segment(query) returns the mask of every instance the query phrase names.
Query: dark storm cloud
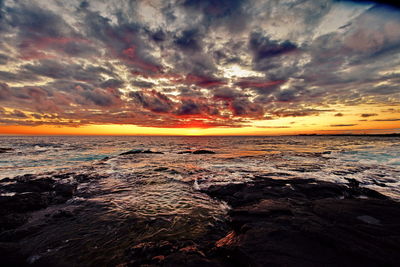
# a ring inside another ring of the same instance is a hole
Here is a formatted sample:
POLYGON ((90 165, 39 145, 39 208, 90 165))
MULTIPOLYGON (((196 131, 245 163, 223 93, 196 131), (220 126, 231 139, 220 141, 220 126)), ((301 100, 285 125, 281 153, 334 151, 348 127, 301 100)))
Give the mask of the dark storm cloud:
POLYGON ((0 65, 5 65, 9 59, 9 57, 3 54, 0 54, 0 65))
POLYGON ((0 83, 0 101, 9 99, 10 98, 12 93, 8 85, 4 83, 0 83))
POLYGON ((266 36, 259 32, 254 32, 250 34, 249 41, 249 46, 254 55, 253 59, 257 62, 267 58, 271 58, 286 54, 295 51, 297 48, 297 46, 288 40, 280 42, 276 40, 271 40, 270 37, 266 36))
POLYGON ((179 48, 189 52, 196 52, 201 50, 202 48, 201 36, 197 29, 192 29, 190 30, 186 30, 178 34, 175 38, 175 43, 179 48))
MULTIPOLYGON (((331 0, 306 1, 206 0, 161 1, 156 5, 148 1, 119 0, 115 1, 0 1, 0 107, 5 107, 56 125, 77 125, 100 123, 131 124, 162 127, 186 127, 192 122, 200 127, 239 127, 249 125, 251 119, 263 120, 284 117, 315 116, 325 112, 337 112, 330 105, 355 106, 365 104, 397 105, 400 101, 398 68, 400 61, 396 56, 400 51, 400 11, 391 7, 371 4, 359 5, 331 0)), ((9 123, 40 124, 20 115, 15 114, 8 118, 9 123)), ((352 126, 346 123, 337 125, 352 126)))
POLYGON ((56 79, 63 79, 72 77, 73 73, 70 66, 62 64, 63 63, 53 60, 43 60, 36 64, 28 64, 24 66, 25 69, 37 75, 43 76, 56 79))
POLYGON ((161 29, 159 29, 153 32, 149 32, 150 36, 152 40, 158 43, 158 42, 162 42, 166 40, 167 36, 165 32, 161 29))
POLYGON ((105 81, 100 84, 100 87, 105 88, 119 88, 123 86, 124 84, 124 82, 120 80, 114 79, 109 79, 105 81))
POLYGON ((231 108, 234 115, 234 116, 245 117, 261 118, 262 117, 264 112, 262 106, 256 103, 254 103, 244 98, 239 98, 241 99, 235 99, 231 104, 231 108))
POLYGON ((245 97, 245 96, 241 91, 230 88, 225 87, 223 88, 219 88, 213 91, 214 95, 213 97, 217 100, 220 100, 231 101, 237 98, 241 97, 245 97))
POLYGON ((101 89, 96 89, 92 91, 87 90, 81 93, 82 97, 83 95, 87 100, 92 101, 95 105, 103 107, 108 107, 114 105, 118 102, 119 98, 118 93, 110 93, 109 91, 99 90, 101 89))
POLYGON ((129 93, 129 97, 130 97, 136 101, 144 108, 151 111, 159 113, 166 113, 170 112, 173 108, 173 104, 171 100, 165 95, 161 93, 157 92, 153 90, 154 91, 142 92, 133 92, 129 93))
POLYGON ((133 85, 140 88, 152 88, 155 84, 150 82, 142 81, 133 81, 132 84, 133 85))
POLYGON ((243 89, 247 89, 245 88, 251 89, 255 92, 261 95, 268 94, 269 94, 278 89, 285 81, 283 80, 268 80, 256 78, 249 78, 245 79, 241 79, 240 81, 236 82, 236 85, 243 89))
POLYGON ((177 115, 197 115, 203 113, 201 112, 201 108, 198 104, 191 100, 187 100, 183 101, 177 112, 177 115))
POLYGON ((19 33, 25 37, 32 37, 36 38, 45 36, 46 37, 61 37, 65 34, 71 32, 72 30, 63 20, 63 19, 52 11, 43 9, 35 5, 30 5, 27 3, 22 3, 19 8, 10 8, 8 11, 11 17, 11 25, 18 28, 19 33))
POLYGON ((38 78, 35 74, 30 72, 31 71, 23 70, 18 71, 20 72, 13 73, 15 72, 0 71, 0 81, 7 82, 26 81, 34 81, 38 80, 38 78))
MULTIPOLYGON (((55 60, 46 59, 44 60, 40 60, 33 64, 27 64, 23 66, 24 70, 36 75, 55 79, 56 80, 68 80, 81 81, 88 82, 96 86, 100 83, 102 87, 107 81, 100 82, 103 80, 100 74, 107 74, 111 76, 116 76, 112 71, 99 67, 89 66, 91 65, 86 66, 78 64, 69 64, 65 63, 55 60)), ((111 79, 107 82, 121 83, 122 82, 115 79, 111 79)))
POLYGON ((194 8, 202 11, 208 15, 208 16, 215 17, 222 17, 231 15, 238 10, 245 1, 243 0, 205 0, 201 1, 193 0, 187 0, 183 2, 183 6, 184 6, 188 8, 194 8))

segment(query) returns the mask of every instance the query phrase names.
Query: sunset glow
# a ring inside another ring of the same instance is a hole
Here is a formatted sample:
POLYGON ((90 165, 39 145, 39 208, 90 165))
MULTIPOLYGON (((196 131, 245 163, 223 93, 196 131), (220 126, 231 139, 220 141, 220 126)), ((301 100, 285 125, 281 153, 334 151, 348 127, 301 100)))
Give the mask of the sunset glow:
POLYGON ((55 1, 37 1, 19 2, 7 0, 0 3, 0 134, 165 135, 267 135, 349 133, 395 133, 400 131, 400 12, 396 7, 368 2, 336 1, 309 1, 305 3, 293 3, 289 1, 158 1, 140 1, 128 7, 125 1, 70 1, 62 3, 55 1))

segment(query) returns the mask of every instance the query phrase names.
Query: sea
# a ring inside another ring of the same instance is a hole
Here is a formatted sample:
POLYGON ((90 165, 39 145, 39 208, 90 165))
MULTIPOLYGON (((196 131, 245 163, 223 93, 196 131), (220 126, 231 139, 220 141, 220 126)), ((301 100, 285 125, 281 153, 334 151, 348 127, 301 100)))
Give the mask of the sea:
POLYGON ((369 187, 393 198, 400 199, 400 137, 364 136, 269 136, 265 137, 255 136, 186 136, 61 136, 0 136, 0 148, 11 149, 6 153, 0 154, 0 179, 26 174, 37 174, 51 171, 80 170, 84 171, 89 166, 96 168, 98 172, 117 177, 137 173, 150 175, 162 173, 176 180, 193 181, 195 187, 207 186, 217 183, 241 183, 256 175, 268 174, 279 178, 309 178, 340 183, 347 183, 346 177, 356 179, 364 186, 369 187), (144 154, 128 160, 118 154, 134 149, 150 150, 164 154, 144 154), (217 154, 193 155, 179 152, 199 150, 200 149, 212 150, 217 154), (167 167, 169 171, 156 171, 167 167))
POLYGON ((229 207, 226 203, 216 200, 201 192, 202 188, 217 184, 244 183, 261 176, 276 179, 310 178, 344 184, 350 179, 358 180, 361 186, 375 190, 396 200, 400 200, 400 137, 377 136, 184 136, 0 136, 0 149, 6 153, 0 153, 0 180, 30 174, 34 177, 66 177, 65 182, 71 177, 81 174, 100 177, 78 184, 78 193, 65 204, 34 213, 28 224, 34 225, 56 209, 69 211, 76 215, 71 219, 65 219, 62 224, 47 224, 37 233, 24 240, 27 254, 31 255, 28 260, 32 263, 43 257, 61 258, 69 264, 85 263, 89 266, 112 261, 108 255, 114 255, 116 262, 121 258, 128 244, 136 244, 144 240, 195 239, 218 225, 222 225, 229 207), (216 154, 195 154, 186 152, 206 149, 216 154), (120 155, 131 150, 160 152, 120 155))

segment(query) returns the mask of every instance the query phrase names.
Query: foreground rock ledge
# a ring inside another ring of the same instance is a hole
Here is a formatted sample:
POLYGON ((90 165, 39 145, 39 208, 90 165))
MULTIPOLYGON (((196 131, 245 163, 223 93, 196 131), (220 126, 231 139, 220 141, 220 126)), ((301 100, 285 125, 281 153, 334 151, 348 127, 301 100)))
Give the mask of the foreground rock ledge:
POLYGON ((400 204, 372 190, 358 187, 358 183, 351 181, 348 186, 325 182, 310 180, 275 180, 259 176, 254 182, 246 184, 235 184, 219 186, 213 186, 203 191, 212 196, 225 201, 233 207, 229 213, 232 231, 223 238, 216 242, 215 249, 219 255, 225 255, 226 263, 238 266, 397 266, 400 261, 400 204))
MULTIPOLYGON (((400 261, 400 203, 392 200, 375 191, 360 187, 358 181, 350 180, 348 185, 304 179, 279 180, 258 176, 253 182, 242 184, 215 185, 203 190, 206 194, 228 203, 232 208, 227 216, 228 225, 223 224, 213 227, 208 234, 196 240, 159 240, 156 235, 152 240, 120 248, 125 251, 125 256, 117 260, 116 264, 104 263, 104 266, 272 266, 397 266, 400 261)), ((28 230, 19 229, 27 222, 30 212, 67 201, 75 194, 76 184, 90 180, 98 180, 102 177, 70 173, 63 175, 56 175, 46 179, 24 176, 13 179, 4 179, 0 186, 1 193, 16 192, 15 195, 1 196, 0 219, 0 259, 4 266, 65 266, 60 258, 42 258, 31 265, 26 255, 20 254, 22 240, 27 236, 36 234, 36 228, 28 230), (61 182, 73 178, 72 184, 61 182)), ((58 217, 64 218, 72 215, 66 211, 53 214, 51 223, 63 223, 58 217)), ((84 263, 75 266, 89 266, 84 263)))

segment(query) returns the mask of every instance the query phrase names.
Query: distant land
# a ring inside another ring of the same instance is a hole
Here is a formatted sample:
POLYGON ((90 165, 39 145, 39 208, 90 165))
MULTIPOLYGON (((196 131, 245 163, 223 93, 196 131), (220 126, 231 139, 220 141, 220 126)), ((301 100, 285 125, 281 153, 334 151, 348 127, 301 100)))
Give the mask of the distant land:
POLYGON ((400 133, 392 133, 388 134, 300 134, 295 136, 364 136, 381 137, 400 137, 400 133))

